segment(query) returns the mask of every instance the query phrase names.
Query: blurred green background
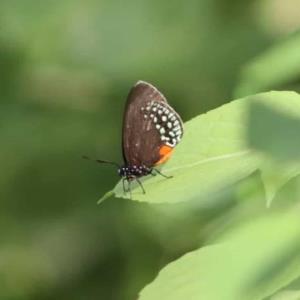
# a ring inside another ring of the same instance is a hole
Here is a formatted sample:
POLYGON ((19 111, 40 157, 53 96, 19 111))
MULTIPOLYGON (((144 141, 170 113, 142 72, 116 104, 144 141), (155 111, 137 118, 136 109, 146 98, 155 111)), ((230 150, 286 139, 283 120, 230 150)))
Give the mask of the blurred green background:
POLYGON ((0 212, 1 233, 0 256, 0 299, 52 299, 111 299, 118 300, 136 299, 140 289, 154 278, 161 267, 189 250, 201 245, 203 236, 209 236, 212 227, 220 225, 219 214, 230 208, 239 194, 248 193, 249 187, 239 189, 239 193, 228 191, 227 200, 221 208, 210 207, 206 210, 172 214, 169 210, 119 199, 110 199, 98 207, 95 202, 118 181, 116 170, 107 166, 102 166, 80 159, 83 154, 98 158, 121 161, 121 127, 124 102, 130 88, 139 78, 153 83, 162 91, 185 120, 219 106, 234 98, 234 91, 241 77, 242 68, 251 60, 271 47, 279 40, 296 31, 300 25, 300 5, 298 1, 287 0, 239 1, 235 0, 145 1, 112 1, 106 0, 68 1, 1 0, 0 5, 0 158, 1 165, 0 186, 1 205, 0 212), (199 232, 199 227, 213 217, 217 221, 199 232))

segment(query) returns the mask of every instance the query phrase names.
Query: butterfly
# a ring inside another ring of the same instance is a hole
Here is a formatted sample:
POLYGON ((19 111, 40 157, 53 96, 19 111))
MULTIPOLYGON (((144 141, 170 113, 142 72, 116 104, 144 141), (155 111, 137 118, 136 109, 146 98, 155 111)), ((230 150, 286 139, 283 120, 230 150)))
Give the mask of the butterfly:
POLYGON ((138 81, 131 89, 128 96, 124 112, 122 138, 123 165, 108 161, 100 160, 96 161, 100 163, 108 163, 118 166, 118 173, 122 178, 124 192, 130 191, 130 185, 133 180, 136 180, 142 189, 143 193, 146 193, 139 178, 150 174, 155 176, 159 174, 167 178, 171 177, 163 174, 156 168, 168 160, 177 144, 181 141, 183 134, 183 123, 177 112, 170 106, 162 93, 155 87, 151 84, 144 81, 138 81), (126 180, 128 183, 128 188, 124 188, 126 180))

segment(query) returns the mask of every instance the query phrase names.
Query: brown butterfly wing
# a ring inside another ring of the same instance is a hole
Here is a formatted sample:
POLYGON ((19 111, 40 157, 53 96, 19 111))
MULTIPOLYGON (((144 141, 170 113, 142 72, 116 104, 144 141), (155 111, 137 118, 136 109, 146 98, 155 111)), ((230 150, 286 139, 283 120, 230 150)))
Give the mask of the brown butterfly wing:
POLYGON ((183 133, 182 122, 178 114, 169 106, 165 97, 153 86, 147 82, 139 81, 131 90, 128 96, 124 114, 123 127, 123 155, 126 166, 137 166, 144 165, 148 167, 152 167, 162 159, 162 154, 160 151, 165 145, 171 149, 180 141, 183 133))
POLYGON ((142 81, 139 81, 130 91, 128 96, 124 114, 123 127, 123 155, 125 164, 131 166, 136 165, 138 166, 142 164, 151 167, 160 158, 159 153, 159 149, 161 145, 160 135, 159 134, 150 118, 145 119, 145 114, 144 112, 148 103, 152 101, 161 102, 166 102, 165 97, 154 87, 152 85, 142 81))

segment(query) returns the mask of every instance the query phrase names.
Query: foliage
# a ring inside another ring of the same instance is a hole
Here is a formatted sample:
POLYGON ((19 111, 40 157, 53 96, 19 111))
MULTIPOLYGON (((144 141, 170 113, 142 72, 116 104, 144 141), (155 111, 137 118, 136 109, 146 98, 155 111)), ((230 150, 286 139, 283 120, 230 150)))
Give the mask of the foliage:
POLYGON ((261 1, 207 0, 177 1, 169 2, 136 0, 125 2, 104 0, 98 1, 14 1, 2 0, 0 4, 0 156, 0 225, 0 300, 105 299, 119 300, 173 298, 233 300, 252 299, 299 299, 299 223, 298 219, 300 182, 298 145, 299 109, 299 33, 283 34, 286 24, 298 24, 300 18, 290 13, 300 11, 298 4, 285 1, 283 10, 279 1, 265 1, 262 9, 261 1), (185 120, 185 135, 170 161, 161 170, 175 177, 168 180, 159 176, 143 179, 146 195, 134 186, 131 201, 118 185, 99 206, 95 201, 119 180, 115 169, 82 160, 82 155, 118 161, 121 157, 120 135, 124 102, 130 86, 140 78, 156 85, 185 120))
POLYGON ((275 46, 256 57, 243 68, 240 81, 236 88, 235 93, 238 96, 243 96, 256 93, 260 91, 268 90, 277 87, 281 88, 286 85, 293 89, 299 87, 298 82, 300 73, 299 69, 300 63, 300 32, 296 32, 293 36, 282 41, 275 46))
POLYGON ((263 299, 300 276, 299 253, 300 240, 299 211, 285 214, 271 214, 243 224, 226 233, 212 244, 187 254, 163 269, 155 281, 145 288, 141 293, 141 300, 150 300, 159 298, 168 299, 183 299, 188 298, 192 295, 193 299, 225 299, 263 299))
MULTIPOLYGON (((186 135, 173 158, 162 171, 168 174, 175 172, 175 177, 169 180, 153 178, 147 178, 143 183, 148 193, 142 195, 138 185, 132 191, 131 199, 151 203, 172 203, 195 200, 198 210, 207 206, 207 199, 212 199, 212 195, 221 192, 229 186, 247 177, 258 169, 268 197, 264 200, 269 207, 275 194, 286 182, 300 173, 299 156, 299 145, 300 95, 292 92, 268 92, 233 101, 202 116, 196 118, 186 123, 186 135), (274 180, 269 174, 276 174, 282 180, 274 180)), ((249 299, 254 300, 263 299, 300 277, 299 252, 300 241, 299 210, 298 205, 291 208, 287 201, 281 212, 273 213, 266 209, 262 211, 263 216, 240 222, 235 228, 224 232, 222 237, 210 242, 208 246, 196 250, 180 258, 163 269, 157 278, 141 292, 141 300, 153 300, 161 296, 165 299, 183 299, 194 295, 192 299, 229 299, 249 299)), ((115 195, 119 197, 124 196, 121 184, 118 184, 114 190, 115 195)))

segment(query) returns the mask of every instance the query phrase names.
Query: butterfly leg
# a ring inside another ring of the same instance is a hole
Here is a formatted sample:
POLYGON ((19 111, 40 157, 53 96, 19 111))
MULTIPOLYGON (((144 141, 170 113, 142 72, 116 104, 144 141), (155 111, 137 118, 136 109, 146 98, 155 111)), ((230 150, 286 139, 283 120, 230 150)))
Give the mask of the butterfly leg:
POLYGON ((127 178, 123 178, 122 181, 123 188, 123 192, 126 194, 128 192, 128 188, 127 190, 125 186, 125 181, 129 182, 128 181, 127 178))
POLYGON ((144 188, 141 182, 137 177, 136 180, 140 186, 143 192, 144 195, 146 193, 144 188))
POLYGON ((128 179, 128 190, 130 194, 130 199, 132 199, 131 185, 131 181, 132 180, 128 179))
POLYGON ((132 199, 131 188, 131 179, 127 177, 126 177, 122 179, 123 191, 125 195, 129 192, 130 194, 130 199, 132 199), (127 182, 127 186, 126 188, 125 182, 127 182))
POLYGON ((164 177, 169 179, 174 177, 172 176, 168 176, 160 172, 158 169, 154 168, 152 169, 155 170, 157 173, 158 174, 164 177))
POLYGON ((150 174, 153 176, 157 176, 157 173, 154 173, 153 169, 152 169, 150 174))

